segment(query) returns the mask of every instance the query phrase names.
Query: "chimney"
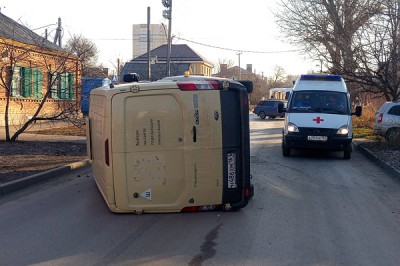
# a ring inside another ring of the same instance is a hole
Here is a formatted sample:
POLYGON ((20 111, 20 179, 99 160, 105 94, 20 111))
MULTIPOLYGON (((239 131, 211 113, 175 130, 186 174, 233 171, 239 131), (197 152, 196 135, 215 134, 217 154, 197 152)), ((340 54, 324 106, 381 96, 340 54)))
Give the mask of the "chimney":
POLYGON ((246 70, 250 73, 252 73, 252 64, 247 64, 246 66, 246 70))
POLYGON ((222 73, 227 71, 227 64, 220 64, 220 72, 222 73))

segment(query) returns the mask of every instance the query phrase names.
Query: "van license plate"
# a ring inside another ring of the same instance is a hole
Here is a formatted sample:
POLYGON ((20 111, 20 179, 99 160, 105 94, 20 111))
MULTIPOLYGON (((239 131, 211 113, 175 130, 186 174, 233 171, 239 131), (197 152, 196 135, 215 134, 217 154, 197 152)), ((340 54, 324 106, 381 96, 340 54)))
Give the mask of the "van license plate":
POLYGON ((327 136, 308 136, 308 140, 311 141, 327 141, 327 136))
POLYGON ((228 178, 228 188, 237 188, 236 171, 236 154, 234 153, 229 153, 227 154, 228 178))

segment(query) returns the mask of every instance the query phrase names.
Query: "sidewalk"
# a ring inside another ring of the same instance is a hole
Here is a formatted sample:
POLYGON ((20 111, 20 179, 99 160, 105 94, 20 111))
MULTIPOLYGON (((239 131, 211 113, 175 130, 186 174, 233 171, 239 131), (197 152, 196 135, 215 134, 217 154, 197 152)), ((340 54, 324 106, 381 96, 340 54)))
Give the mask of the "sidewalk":
POLYGON ((363 139, 354 139, 353 142, 353 148, 357 149, 358 150, 362 153, 370 160, 380 166, 383 170, 394 178, 396 179, 400 179, 400 171, 396 169, 391 166, 386 162, 383 160, 379 158, 370 150, 366 147, 362 145, 364 141, 365 142, 369 140, 363 139))
MULTIPOLYGON (((58 141, 80 141, 78 142, 86 141, 86 136, 76 136, 54 135, 45 135, 41 134, 31 133, 32 132, 54 128, 60 128, 65 127, 72 126, 72 124, 65 121, 50 121, 48 122, 40 122, 31 124, 23 133, 18 136, 18 140, 27 141, 34 141, 32 140, 41 141, 47 141, 51 142, 58 141)), ((0 125, 0 141, 5 140, 5 127, 0 125)), ((10 125, 10 137, 12 137, 15 132, 20 129, 10 125)))
MULTIPOLYGON (((81 161, 72 163, 46 171, 19 179, 5 184, 0 184, 0 197, 7 194, 20 190, 27 187, 47 180, 56 178, 62 175, 70 173, 76 170, 90 165, 90 159, 86 159, 81 161)), ((67 142, 85 144, 86 142, 86 137, 84 136, 51 135, 47 135, 32 133, 27 133, 23 133, 18 136, 18 141, 36 141, 59 142, 67 142)), ((72 125, 64 122, 58 122, 56 123, 46 124, 44 123, 40 124, 36 124, 29 128, 30 131, 36 131, 41 129, 45 129, 72 125)), ((5 127, 0 127, 0 141, 5 141, 5 127)), ((16 131, 13 127, 10 131, 10 136, 16 131)))

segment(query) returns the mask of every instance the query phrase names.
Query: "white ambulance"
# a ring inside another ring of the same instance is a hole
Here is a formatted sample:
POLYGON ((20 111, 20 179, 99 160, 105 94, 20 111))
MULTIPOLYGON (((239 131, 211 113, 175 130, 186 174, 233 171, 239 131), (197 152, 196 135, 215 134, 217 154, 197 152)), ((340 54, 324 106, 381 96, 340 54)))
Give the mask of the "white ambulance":
POLYGON ((98 88, 91 91, 89 117, 87 123, 88 154, 92 162, 94 178, 110 210, 114 212, 130 212, 134 213, 153 212, 172 212, 210 210, 221 208, 225 210, 236 210, 245 207, 253 193, 250 181, 249 110, 248 95, 252 87, 247 90, 245 86, 237 81, 207 77, 185 77, 181 76, 144 84, 136 82, 98 88))
POLYGON ((355 112, 352 112, 350 98, 346 85, 342 77, 338 75, 320 74, 314 74, 310 75, 302 75, 297 79, 289 99, 286 110, 281 105, 279 108, 285 111, 285 118, 282 142, 282 149, 284 157, 290 155, 292 149, 324 149, 344 152, 343 159, 350 159, 352 150, 352 141, 353 137, 352 122, 352 115, 360 116, 362 111, 361 106, 357 106, 355 112))

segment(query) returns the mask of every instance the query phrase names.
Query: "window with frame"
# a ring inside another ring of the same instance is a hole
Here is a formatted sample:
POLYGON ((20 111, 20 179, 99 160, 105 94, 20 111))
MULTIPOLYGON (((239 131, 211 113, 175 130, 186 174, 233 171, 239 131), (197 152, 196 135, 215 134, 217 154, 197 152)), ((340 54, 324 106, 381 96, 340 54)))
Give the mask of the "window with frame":
POLYGON ((42 98, 42 71, 37 68, 31 68, 19 66, 15 66, 12 77, 12 96, 16 97, 33 98, 38 98, 38 99, 42 98))
POLYGON ((388 114, 399 116, 400 116, 400 105, 396 105, 392 107, 391 108, 388 112, 388 114))
POLYGON ((70 73, 60 73, 54 72, 53 74, 49 73, 50 77, 49 80, 51 83, 51 98, 56 99, 63 99, 74 100, 75 98, 75 81, 74 74, 70 73))

